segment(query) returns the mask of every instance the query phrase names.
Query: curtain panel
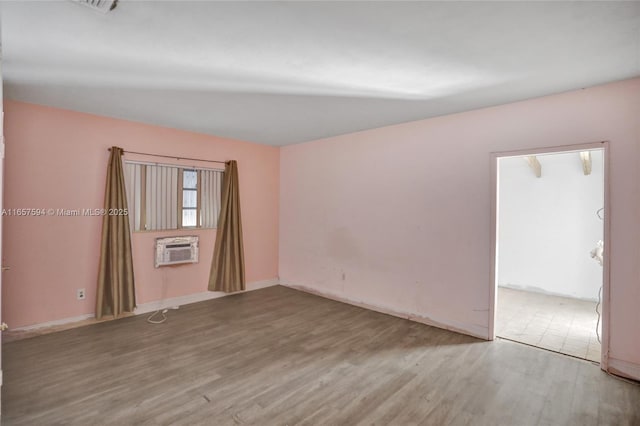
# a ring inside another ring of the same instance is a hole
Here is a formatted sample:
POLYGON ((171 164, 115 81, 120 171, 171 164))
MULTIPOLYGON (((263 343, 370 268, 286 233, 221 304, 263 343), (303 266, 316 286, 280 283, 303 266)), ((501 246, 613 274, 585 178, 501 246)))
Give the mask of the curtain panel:
POLYGON ((245 290, 246 286, 245 279, 245 270, 241 216, 238 171, 236 161, 230 161, 226 163, 222 186, 221 205, 210 275, 208 289, 212 291, 220 291, 230 293, 245 290))
POLYGON ((108 164, 104 204, 105 210, 115 214, 105 214, 103 218, 101 248, 97 287, 96 310, 96 318, 99 319, 106 315, 118 316, 124 312, 132 312, 136 306, 135 297, 135 289, 132 256, 130 225, 128 215, 118 214, 127 209, 127 200, 125 186, 125 179, 121 157, 124 151, 118 147, 112 147, 108 164))

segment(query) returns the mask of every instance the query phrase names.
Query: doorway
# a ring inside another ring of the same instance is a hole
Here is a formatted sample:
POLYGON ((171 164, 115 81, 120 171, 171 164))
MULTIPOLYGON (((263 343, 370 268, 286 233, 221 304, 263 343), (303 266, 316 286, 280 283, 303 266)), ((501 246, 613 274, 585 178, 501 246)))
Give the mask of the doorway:
POLYGON ((608 298, 608 255, 606 248, 608 223, 606 215, 607 193, 606 142, 573 147, 494 154, 494 184, 493 221, 494 227, 492 285, 491 336, 510 340, 596 362, 606 362, 602 356, 607 346, 608 298))

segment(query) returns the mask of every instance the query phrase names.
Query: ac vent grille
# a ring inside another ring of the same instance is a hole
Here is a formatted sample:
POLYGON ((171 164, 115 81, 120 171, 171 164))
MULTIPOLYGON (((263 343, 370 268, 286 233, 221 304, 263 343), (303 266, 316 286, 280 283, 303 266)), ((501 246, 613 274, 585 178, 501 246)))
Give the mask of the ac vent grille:
POLYGON ((189 248, 187 249, 173 250, 169 252, 169 261, 172 262, 178 262, 187 261, 191 259, 191 249, 189 248))
POLYGON ((155 261, 155 267, 174 265, 188 263, 197 263, 199 251, 198 246, 198 236, 184 236, 182 237, 169 237, 157 238, 155 248, 156 252, 155 261))

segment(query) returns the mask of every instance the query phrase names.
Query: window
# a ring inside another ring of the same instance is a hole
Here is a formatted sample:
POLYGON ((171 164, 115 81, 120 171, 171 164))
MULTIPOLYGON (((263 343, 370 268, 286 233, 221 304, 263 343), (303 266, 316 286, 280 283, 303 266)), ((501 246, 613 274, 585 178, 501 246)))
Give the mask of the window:
POLYGON ((223 171, 211 169, 187 168, 170 165, 125 162, 124 166, 130 221, 133 231, 178 229, 187 228, 216 228, 220 207, 220 196, 223 171))
POLYGON ((198 227, 198 217, 199 205, 198 200, 199 196, 198 189, 198 174, 196 170, 185 170, 181 170, 182 178, 182 210, 181 214, 182 220, 181 227, 198 227))

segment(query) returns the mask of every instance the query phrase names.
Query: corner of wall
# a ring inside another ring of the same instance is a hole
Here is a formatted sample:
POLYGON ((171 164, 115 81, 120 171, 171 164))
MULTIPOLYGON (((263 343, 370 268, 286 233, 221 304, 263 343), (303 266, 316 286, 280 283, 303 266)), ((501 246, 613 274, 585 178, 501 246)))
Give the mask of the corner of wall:
POLYGON ((478 338, 484 340, 490 340, 489 334, 487 328, 471 324, 464 324, 441 319, 436 319, 419 314, 406 311, 399 311, 395 309, 377 304, 372 304, 360 301, 356 301, 339 294, 304 285, 299 285, 287 280, 280 279, 280 285, 336 301, 367 309, 430 326, 478 338))

